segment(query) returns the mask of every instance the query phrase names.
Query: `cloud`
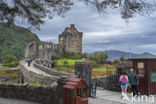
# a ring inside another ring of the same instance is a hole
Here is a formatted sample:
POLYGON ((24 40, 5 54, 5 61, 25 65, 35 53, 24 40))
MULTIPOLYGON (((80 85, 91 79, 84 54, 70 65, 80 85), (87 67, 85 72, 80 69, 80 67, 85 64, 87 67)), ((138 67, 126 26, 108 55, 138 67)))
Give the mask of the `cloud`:
POLYGON ((156 49, 156 44, 146 44, 144 45, 134 46, 138 48, 142 48, 145 49, 143 48, 150 49, 156 49))
POLYGON ((41 31, 33 31, 39 36, 41 40, 46 41, 52 41, 55 43, 59 42, 58 41, 58 35, 62 33, 65 27, 69 27, 71 23, 72 24, 76 24, 75 25, 78 30, 78 31, 83 32, 83 51, 86 52, 90 52, 103 50, 114 49, 133 52, 136 53, 143 53, 144 51, 148 51, 154 53, 156 53, 156 48, 151 47, 155 47, 156 31, 155 26, 156 28, 156 13, 153 13, 152 17, 151 18, 147 18, 139 16, 134 17, 136 18, 130 19, 127 23, 125 20, 121 19, 120 13, 116 10, 109 10, 109 11, 108 15, 101 15, 96 12, 92 7, 87 7, 84 3, 80 2, 76 2, 75 4, 67 14, 66 12, 65 18, 57 16, 55 16, 53 20, 46 19, 48 20, 45 21, 47 21, 45 25, 41 26, 41 31))

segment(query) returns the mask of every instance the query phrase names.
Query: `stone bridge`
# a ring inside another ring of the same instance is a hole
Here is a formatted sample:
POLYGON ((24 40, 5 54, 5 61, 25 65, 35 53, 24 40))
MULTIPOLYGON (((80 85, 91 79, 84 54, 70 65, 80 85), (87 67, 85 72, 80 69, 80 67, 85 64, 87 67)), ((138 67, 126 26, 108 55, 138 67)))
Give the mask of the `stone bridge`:
POLYGON ((12 84, 0 83, 0 94, 0 99, 1 99, 0 104, 2 104, 2 102, 6 101, 8 101, 4 103, 6 104, 27 104, 22 102, 26 101, 36 102, 38 103, 27 103, 30 104, 63 104, 63 91, 64 93, 63 86, 65 82, 66 82, 69 77, 74 77, 73 75, 64 72, 58 71, 51 69, 51 63, 49 60, 45 59, 36 59, 32 61, 30 66, 28 66, 28 62, 25 60, 21 61, 19 66, 20 72, 20 80, 21 84, 12 84), (34 86, 30 83, 39 83, 47 85, 47 86, 36 85, 34 86), (11 99, 15 99, 14 101, 15 103, 13 103, 13 102, 9 103, 9 101, 13 101, 11 99), (21 103, 17 103, 20 99, 21 99, 21 103), (6 99, 8 100, 4 99, 5 98, 8 98, 6 99), (3 98, 1 98, 1 97, 5 97, 3 98), (29 83, 31 84, 26 84, 29 83))
POLYGON ((30 83, 32 82, 45 84, 49 85, 53 84, 53 83, 58 81, 60 78, 64 78, 66 79, 70 77, 74 77, 74 76, 68 73, 60 71, 58 71, 51 69, 51 61, 50 61, 47 59, 36 59, 32 61, 30 65, 31 66, 28 66, 28 62, 25 60, 21 61, 20 64, 20 82, 23 83, 30 83))

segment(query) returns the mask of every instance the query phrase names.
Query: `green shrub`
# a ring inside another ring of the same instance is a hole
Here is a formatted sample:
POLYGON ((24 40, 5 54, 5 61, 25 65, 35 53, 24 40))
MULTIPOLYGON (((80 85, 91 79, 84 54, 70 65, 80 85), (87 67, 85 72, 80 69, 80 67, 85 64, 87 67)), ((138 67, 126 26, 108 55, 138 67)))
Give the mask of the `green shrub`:
POLYGON ((52 60, 52 67, 56 67, 57 65, 57 60, 52 60))
POLYGON ((116 59, 112 61, 113 64, 117 64, 121 62, 120 61, 119 59, 116 59))
POLYGON ((68 61, 64 61, 64 65, 68 65, 68 61))
POLYGON ((7 64, 16 62, 17 60, 17 58, 15 56, 11 55, 7 55, 4 59, 3 64, 7 64))

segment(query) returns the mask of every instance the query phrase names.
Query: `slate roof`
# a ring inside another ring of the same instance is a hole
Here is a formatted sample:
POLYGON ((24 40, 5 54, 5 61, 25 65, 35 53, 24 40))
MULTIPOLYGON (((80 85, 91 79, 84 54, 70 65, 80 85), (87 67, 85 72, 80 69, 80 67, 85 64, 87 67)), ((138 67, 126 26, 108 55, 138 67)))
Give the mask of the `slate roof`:
POLYGON ((150 53, 146 53, 148 52, 144 53, 140 55, 130 58, 130 60, 139 59, 156 59, 156 55, 154 55, 150 53))

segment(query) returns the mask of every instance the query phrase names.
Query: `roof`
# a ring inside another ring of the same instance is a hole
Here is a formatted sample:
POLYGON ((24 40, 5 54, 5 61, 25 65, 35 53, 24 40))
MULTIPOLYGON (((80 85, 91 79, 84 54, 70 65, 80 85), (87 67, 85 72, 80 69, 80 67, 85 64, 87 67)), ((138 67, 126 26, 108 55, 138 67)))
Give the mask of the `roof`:
POLYGON ((146 53, 148 52, 144 53, 140 55, 130 58, 130 60, 141 59, 156 59, 156 55, 150 54, 152 53, 146 53))
POLYGON ((80 78, 70 78, 65 84, 63 87, 67 89, 71 89, 80 88, 88 88, 88 85, 80 78))

